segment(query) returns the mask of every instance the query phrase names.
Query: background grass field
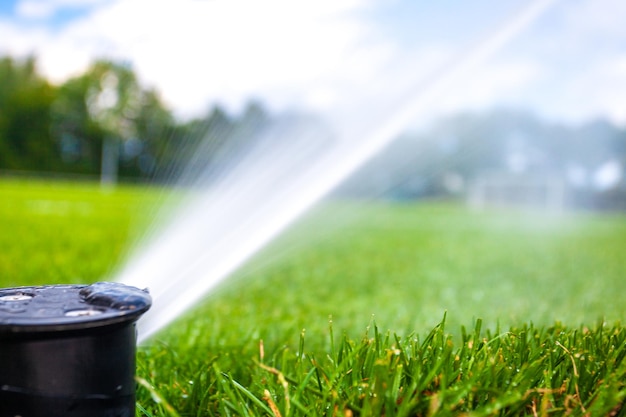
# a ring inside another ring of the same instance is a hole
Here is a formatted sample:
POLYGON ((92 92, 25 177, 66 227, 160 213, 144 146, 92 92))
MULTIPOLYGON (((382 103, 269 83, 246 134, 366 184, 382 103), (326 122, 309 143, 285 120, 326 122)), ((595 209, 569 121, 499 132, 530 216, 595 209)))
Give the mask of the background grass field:
MULTIPOLYGON (((504 367, 487 379, 509 394, 468 400, 462 389, 449 398, 434 389, 442 386, 437 373, 421 390, 404 376, 418 362, 392 363, 397 349, 399 358, 412 356, 402 350, 430 340, 430 347, 460 358, 458 349, 476 345, 484 338, 497 341, 499 351, 520 356, 522 336, 510 342, 496 336, 517 327, 538 344, 530 352, 543 360, 546 340, 556 337, 552 350, 563 355, 559 361, 567 364, 577 341, 575 335, 589 333, 605 356, 601 363, 605 368, 611 357, 615 367, 601 377, 616 383, 602 389, 606 396, 602 410, 621 410, 624 370, 615 340, 622 340, 623 296, 626 291, 626 218, 620 214, 544 214, 502 210, 476 213, 451 203, 363 203, 333 202, 312 212, 215 290, 204 302, 140 348, 138 367, 138 415, 278 414, 375 415, 427 415, 465 409, 482 410, 482 415, 515 415, 570 410, 587 411, 589 404, 598 404, 598 378, 583 381, 591 386, 587 404, 581 398, 582 379, 567 388, 573 398, 547 399, 539 390, 537 400, 531 398, 533 374, 544 375, 545 367, 517 381, 523 388, 511 390, 504 367), (386 388, 370 398, 353 391, 366 381, 373 380, 381 362, 388 368, 386 388), (357 381, 354 374, 340 367, 346 357, 363 358, 362 368, 371 372, 357 381), (422 397, 421 409, 404 398, 422 397), (612 354, 608 350, 604 337, 614 337, 612 354), (316 372, 316 393, 308 393, 316 372), (327 390, 323 389, 325 379, 337 382, 327 390), (607 327, 614 336, 597 334, 607 327), (445 314, 445 328, 438 326, 445 314), (503 403, 497 408, 494 397, 503 403)), ((0 185, 0 283, 2 287, 111 279, 111 273, 147 226, 146 218, 160 199, 161 190, 138 186, 122 186, 105 192, 94 184, 1 180, 0 185)), ((573 381, 573 367, 568 373, 552 363, 552 373, 563 372, 562 380, 573 381)), ((464 386, 471 387, 481 382, 470 378, 464 386)), ((496 366, 485 356, 485 367, 496 366)), ((444 359, 433 356, 433 364, 444 359)))

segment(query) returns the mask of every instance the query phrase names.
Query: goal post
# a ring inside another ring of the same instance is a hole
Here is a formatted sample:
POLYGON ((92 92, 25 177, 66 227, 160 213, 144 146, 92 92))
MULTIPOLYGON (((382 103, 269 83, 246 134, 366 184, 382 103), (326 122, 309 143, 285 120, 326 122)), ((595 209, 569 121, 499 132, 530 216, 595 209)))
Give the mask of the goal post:
POLYGON ((484 174, 476 177, 470 184, 468 188, 467 201, 470 207, 477 210, 481 210, 492 207, 502 207, 544 210, 554 212, 560 212, 565 209, 566 189, 565 180, 556 176, 542 175, 484 174))

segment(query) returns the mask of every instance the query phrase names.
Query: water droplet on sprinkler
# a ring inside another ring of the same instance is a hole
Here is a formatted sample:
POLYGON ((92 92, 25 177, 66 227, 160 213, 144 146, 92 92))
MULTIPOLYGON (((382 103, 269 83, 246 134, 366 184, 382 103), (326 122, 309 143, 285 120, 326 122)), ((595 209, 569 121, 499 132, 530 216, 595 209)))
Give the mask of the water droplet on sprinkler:
POLYGON ((103 313, 101 310, 89 309, 85 309, 81 310, 75 310, 67 311, 64 316, 71 317, 95 316, 103 313))
POLYGON ((19 294, 13 294, 2 296, 0 296, 0 301, 5 301, 9 302, 14 301, 24 301, 31 300, 33 297, 31 295, 25 294, 21 294, 17 293, 19 294))

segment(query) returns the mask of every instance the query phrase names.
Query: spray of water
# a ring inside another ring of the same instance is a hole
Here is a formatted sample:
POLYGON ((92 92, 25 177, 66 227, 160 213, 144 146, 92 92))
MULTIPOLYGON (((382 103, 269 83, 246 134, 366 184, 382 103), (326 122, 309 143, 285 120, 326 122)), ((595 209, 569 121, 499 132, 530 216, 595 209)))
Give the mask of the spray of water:
POLYGON ((154 299, 154 307, 140 322, 139 340, 144 341, 198 302, 203 296, 326 194, 407 128, 443 90, 473 67, 493 54, 538 17, 551 4, 552 0, 538 0, 506 23, 490 37, 447 66, 435 76, 393 97, 378 97, 375 103, 351 103, 349 114, 336 109, 326 118, 324 127, 298 122, 261 130, 252 141, 253 145, 218 172, 207 173, 194 162, 182 177, 190 187, 186 201, 167 224, 149 239, 115 277, 120 282, 149 289, 154 299))

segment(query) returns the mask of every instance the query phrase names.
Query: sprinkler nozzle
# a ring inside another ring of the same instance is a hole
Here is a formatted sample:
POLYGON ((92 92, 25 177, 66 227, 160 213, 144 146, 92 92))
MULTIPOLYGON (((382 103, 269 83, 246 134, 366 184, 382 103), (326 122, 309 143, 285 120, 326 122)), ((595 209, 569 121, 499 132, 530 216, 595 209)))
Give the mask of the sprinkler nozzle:
POLYGON ((0 416, 47 417, 131 417, 135 415, 135 367, 136 337, 135 322, 151 307, 151 298, 146 291, 121 284, 103 282, 90 285, 58 285, 23 287, 0 289, 0 416))

